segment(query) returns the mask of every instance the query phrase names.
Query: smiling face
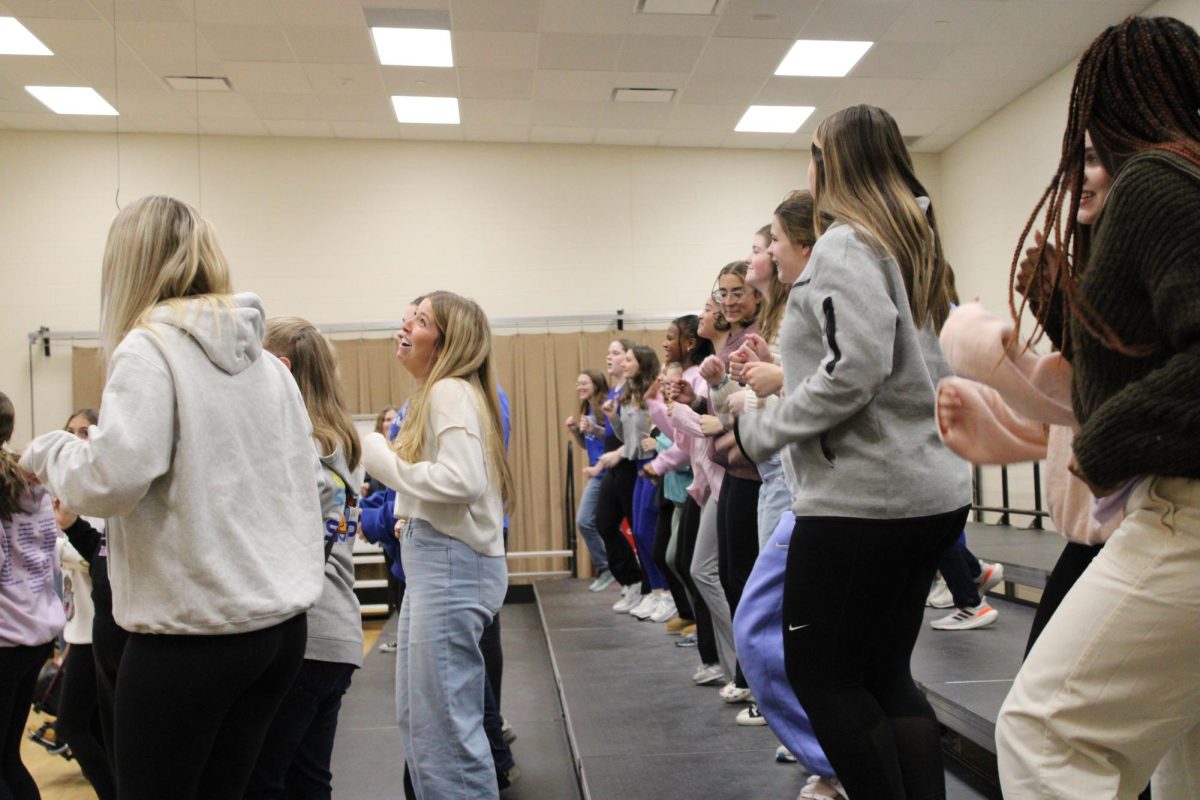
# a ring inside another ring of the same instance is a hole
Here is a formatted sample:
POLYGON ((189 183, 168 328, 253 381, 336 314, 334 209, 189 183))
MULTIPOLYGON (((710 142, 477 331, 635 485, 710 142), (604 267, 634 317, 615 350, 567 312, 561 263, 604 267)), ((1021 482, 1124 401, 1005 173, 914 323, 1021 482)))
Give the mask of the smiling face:
POLYGON ((578 397, 581 403, 585 403, 591 399, 595 394, 596 388, 591 379, 586 373, 579 374, 575 385, 578 397))
POLYGON ((773 259, 768 250, 770 243, 763 235, 756 235, 753 242, 751 252, 747 260, 747 271, 746 282, 761 291, 766 291, 771 284, 771 277, 775 269, 773 259))
POLYGON ((429 373, 436 359, 440 341, 440 333, 437 329, 430 300, 425 298, 416 309, 414 315, 406 320, 403 328, 397 336, 398 346, 397 357, 403 367, 418 380, 423 380, 429 373))
POLYGON ((703 308, 699 315, 699 319, 697 331, 699 336, 710 341, 720 334, 716 326, 717 315, 719 311, 716 301, 710 297, 705 300, 703 308))
POLYGON ((727 321, 731 324, 739 323, 744 319, 753 315, 757 311, 758 297, 752 288, 748 286, 738 274, 730 272, 720 276, 714 295, 720 305, 720 309, 727 321))
POLYGON ((621 342, 614 340, 609 346, 605 357, 607 370, 609 375, 619 380, 624 377, 624 359, 626 352, 621 342))
POLYGON ((623 360, 623 376, 626 381, 636 377, 639 372, 639 365, 636 357, 632 349, 625 353, 623 360))
POLYGON ((662 347, 664 355, 664 363, 682 361, 682 348, 677 325, 672 322, 668 327, 662 347))
POLYGON ((778 279, 789 286, 794 283, 804 271, 811 253, 811 247, 798 247, 792 244, 785 231, 777 215, 772 221, 771 228, 772 241, 768 250, 777 265, 778 279))
POLYGON ((1113 179, 1099 159, 1092 141, 1090 134, 1085 134, 1085 156, 1083 182, 1080 194, 1077 222, 1084 225, 1090 225, 1094 223, 1104 205, 1113 179))

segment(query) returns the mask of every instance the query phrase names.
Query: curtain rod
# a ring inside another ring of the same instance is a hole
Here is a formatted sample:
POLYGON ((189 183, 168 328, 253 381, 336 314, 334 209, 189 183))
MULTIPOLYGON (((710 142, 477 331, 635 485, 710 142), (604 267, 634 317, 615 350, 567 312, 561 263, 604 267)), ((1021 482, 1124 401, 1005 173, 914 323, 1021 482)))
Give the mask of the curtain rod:
MULTIPOLYGON (((600 326, 619 329, 621 325, 630 324, 638 325, 665 324, 687 312, 654 312, 626 313, 619 311, 615 314, 594 314, 498 317, 489 318, 491 325, 496 328, 588 326, 600 326)), ((317 324, 318 329, 327 334, 350 334, 374 332, 396 332, 403 324, 398 321, 317 324)), ((29 344, 45 343, 51 341, 95 341, 99 339, 99 331, 62 331, 45 328, 26 334, 29 344)))

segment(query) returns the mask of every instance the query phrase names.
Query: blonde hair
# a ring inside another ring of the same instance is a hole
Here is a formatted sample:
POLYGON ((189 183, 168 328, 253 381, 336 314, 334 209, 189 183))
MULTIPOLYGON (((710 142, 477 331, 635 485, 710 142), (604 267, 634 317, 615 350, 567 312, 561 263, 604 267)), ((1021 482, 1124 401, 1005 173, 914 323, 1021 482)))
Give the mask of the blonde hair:
MULTIPOLYGON (((767 292, 762 293, 762 309, 758 319, 759 323, 759 333, 765 341, 770 343, 775 341, 779 334, 783 316, 786 309, 790 292, 792 287, 779 280, 777 272, 773 267, 769 272, 767 292)), ((761 238, 769 245, 771 241, 771 225, 766 225, 759 229, 755 234, 757 238, 761 238)))
POLYGON ((313 430, 313 436, 321 445, 323 454, 331 454, 340 445, 350 470, 356 469, 361 459, 361 443, 343 400, 334 353, 331 345, 315 326, 302 318, 291 316, 271 317, 267 322, 263 347, 277 357, 285 357, 291 362, 291 372, 307 408, 313 430))
POLYGON ((182 298, 201 298, 213 304, 230 305, 231 284, 228 264, 219 246, 212 226, 191 206, 169 197, 149 196, 132 203, 120 212, 111 225, 104 255, 101 283, 101 343, 105 357, 110 358, 123 337, 134 328, 145 325, 156 306, 168 302, 179 315, 183 310, 182 298))
POLYGON ((492 343, 490 326, 486 315, 478 304, 471 300, 447 291, 436 291, 423 298, 429 301, 438 335, 435 351, 436 357, 422 385, 410 399, 410 405, 394 445, 395 452, 406 462, 418 462, 423 459, 426 446, 426 432, 431 412, 428 400, 430 391, 439 380, 450 378, 462 378, 473 388, 483 423, 485 441, 484 445, 491 475, 499 478, 501 494, 506 510, 511 510, 511 502, 515 495, 513 480, 504 447, 502 421, 492 359, 492 343))
POLYGON ((851 226, 879 255, 888 254, 896 261, 905 285, 914 322, 919 329, 931 320, 939 332, 950 308, 947 280, 948 267, 942 248, 932 207, 925 213, 915 198, 929 195, 915 175, 910 155, 894 119, 882 108, 858 104, 835 113, 822 122, 814 135, 812 151, 816 166, 813 227, 819 236, 828 225, 822 211, 851 226))

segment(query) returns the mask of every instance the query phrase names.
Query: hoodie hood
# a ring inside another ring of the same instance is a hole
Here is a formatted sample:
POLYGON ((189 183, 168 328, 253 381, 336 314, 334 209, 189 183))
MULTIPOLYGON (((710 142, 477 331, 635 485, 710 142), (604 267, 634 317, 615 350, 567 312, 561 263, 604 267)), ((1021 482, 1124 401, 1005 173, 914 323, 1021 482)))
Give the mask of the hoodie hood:
POLYGON ((262 353, 262 341, 265 330, 265 313, 259 298, 251 293, 240 293, 229 297, 229 304, 209 299, 189 299, 182 301, 182 311, 168 305, 162 305, 151 314, 151 322, 171 326, 182 330, 198 343, 213 364, 228 374, 237 375, 258 360, 262 353))

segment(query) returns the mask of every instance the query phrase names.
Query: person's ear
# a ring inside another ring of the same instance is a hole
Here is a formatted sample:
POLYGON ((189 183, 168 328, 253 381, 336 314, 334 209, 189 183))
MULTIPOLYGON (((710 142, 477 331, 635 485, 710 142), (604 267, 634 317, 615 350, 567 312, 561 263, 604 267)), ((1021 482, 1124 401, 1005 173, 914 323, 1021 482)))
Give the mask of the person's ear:
POLYGON ((278 358, 290 372, 292 369, 292 363, 289 357, 285 356, 278 356, 278 358))

